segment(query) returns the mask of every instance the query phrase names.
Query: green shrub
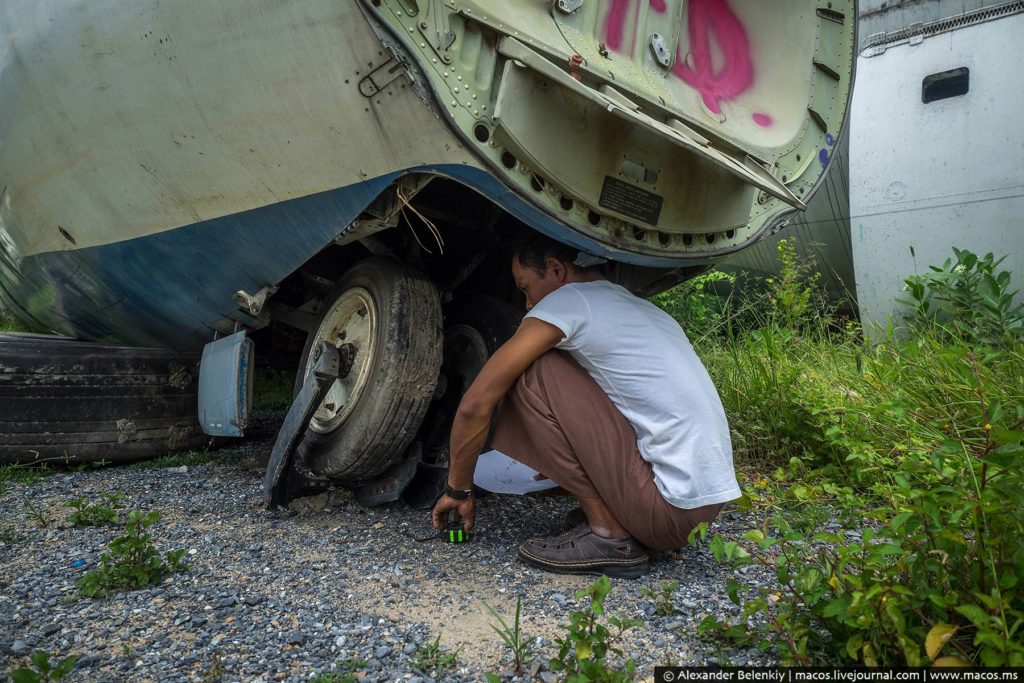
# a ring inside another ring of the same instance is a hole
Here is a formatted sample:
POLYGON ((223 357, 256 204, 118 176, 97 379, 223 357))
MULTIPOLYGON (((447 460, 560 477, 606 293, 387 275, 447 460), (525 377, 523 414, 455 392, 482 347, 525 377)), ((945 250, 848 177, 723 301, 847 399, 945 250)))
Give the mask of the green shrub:
POLYGON ((694 340, 710 336, 721 334, 729 305, 729 299, 722 296, 716 291, 716 287, 723 286, 731 289, 736 283, 735 275, 719 271, 710 271, 651 297, 651 301, 668 313, 679 322, 690 339, 694 340))
POLYGON ((185 549, 171 551, 162 556, 152 541, 152 536, 146 531, 160 519, 159 513, 153 512, 147 514, 137 511, 131 511, 126 516, 125 533, 111 541, 108 552, 103 554, 100 567, 86 573, 77 583, 80 594, 84 597, 95 598, 104 597, 117 590, 133 590, 160 582, 168 574, 189 570, 183 559, 185 549))
POLYGON ((745 486, 743 503, 765 515, 763 526, 737 538, 715 537, 710 547, 718 559, 738 564, 760 564, 775 572, 779 587, 746 589, 734 580, 729 587, 730 597, 745 608, 738 624, 707 620, 703 629, 764 649, 775 648, 786 663, 896 665, 966 662, 987 665, 1024 665, 1024 593, 1016 578, 1024 575, 1024 484, 1020 465, 1024 450, 1024 353, 1012 308, 1006 301, 1010 277, 993 272, 999 261, 956 251, 960 271, 949 262, 931 280, 907 283, 918 306, 910 324, 912 338, 890 336, 875 346, 864 346, 854 327, 840 333, 831 321, 801 326, 804 334, 776 325, 748 331, 705 353, 733 425, 738 463, 783 464, 771 477, 757 475, 745 486), (965 313, 963 302, 996 301, 981 320, 965 313), (821 529, 826 520, 838 525, 838 529, 821 529))
POLYGON ((911 298, 900 301, 911 309, 905 318, 913 330, 940 331, 946 340, 963 341, 972 345, 1005 346, 1024 341, 1024 305, 1013 302, 1017 292, 1010 289, 1011 274, 1007 271, 996 271, 1005 258, 995 259, 991 252, 980 258, 971 252, 954 248, 955 261, 948 259, 940 266, 930 266, 926 275, 915 275, 906 279, 906 290, 911 298))
POLYGON ((590 603, 585 609, 571 612, 565 635, 555 639, 560 651, 549 663, 551 670, 563 674, 566 683, 584 683, 588 682, 621 683, 632 681, 635 676, 635 661, 624 657, 617 643, 625 632, 643 624, 637 620, 623 619, 609 614, 606 618, 607 624, 616 629, 614 634, 600 621, 605 615, 604 602, 611 588, 610 578, 603 576, 589 587, 575 593, 577 599, 590 599, 590 603), (610 654, 622 663, 620 667, 611 667, 609 661, 610 654))

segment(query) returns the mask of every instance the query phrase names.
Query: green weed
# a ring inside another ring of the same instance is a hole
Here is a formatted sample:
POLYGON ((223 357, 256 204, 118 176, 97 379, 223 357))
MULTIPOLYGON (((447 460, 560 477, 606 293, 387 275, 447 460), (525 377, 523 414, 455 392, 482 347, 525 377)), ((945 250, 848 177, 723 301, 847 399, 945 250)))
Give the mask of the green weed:
POLYGON ((722 271, 710 271, 651 297, 651 301, 678 320, 691 341, 720 334, 730 309, 731 299, 721 296, 716 288, 730 289, 737 285, 736 276, 722 271))
POLYGON ((639 590, 643 596, 651 598, 655 605, 655 613, 659 616, 667 616, 675 614, 677 610, 675 605, 674 596, 675 592, 679 587, 678 582, 662 582, 658 588, 643 587, 639 590))
POLYGON ((416 651, 411 658, 411 665, 419 673, 443 680, 446 672, 456 667, 460 661, 458 657, 461 647, 454 652, 447 652, 440 645, 440 636, 438 636, 433 643, 425 643, 418 646, 416 651))
POLYGON ((56 471, 43 465, 34 465, 16 464, 0 465, 0 494, 6 493, 8 485, 12 483, 31 485, 40 481, 56 473, 56 471))
POLYGON ((776 249, 781 265, 778 278, 767 278, 770 295, 769 299, 770 322, 781 329, 799 330, 814 321, 820 309, 821 297, 816 295, 816 289, 820 276, 810 261, 800 258, 791 239, 779 239, 776 249))
POLYGON ((212 655, 212 661, 209 669, 204 672, 201 683, 221 683, 226 673, 220 652, 215 651, 212 655))
POLYGON ((21 543, 26 540, 24 535, 20 530, 7 527, 0 527, 0 544, 9 545, 16 545, 21 543))
POLYGON ((254 371, 253 386, 253 409, 274 410, 281 410, 289 408, 294 397, 295 372, 258 368, 254 371))
POLYGON ((137 462, 132 466, 141 469, 157 469, 186 466, 192 467, 212 462, 218 459, 217 453, 205 450, 189 450, 170 454, 149 460, 137 462))
POLYGON ((1015 302, 1017 292, 1010 289, 1011 274, 1007 271, 996 271, 1005 258, 995 259, 991 252, 980 258, 971 252, 953 248, 955 259, 947 259, 942 266, 930 266, 927 274, 910 276, 905 282, 909 297, 901 302, 910 308, 904 319, 913 330, 929 333, 940 333, 944 341, 965 342, 971 345, 1010 346, 1024 340, 1024 306, 1015 302))
POLYGON ((65 503, 65 507, 71 508, 75 511, 68 517, 73 526, 93 526, 116 525, 120 523, 120 511, 123 507, 124 494, 103 493, 102 502, 90 503, 83 496, 65 503))
POLYGON ((611 589, 611 580, 603 576, 587 588, 574 594, 577 599, 590 599, 590 603, 585 609, 571 613, 565 635, 555 639, 560 651, 548 662, 551 670, 562 674, 568 683, 582 683, 586 681, 605 683, 620 683, 635 680, 635 660, 625 658, 617 643, 626 631, 642 625, 638 620, 623 619, 610 615, 606 615, 604 602, 611 589), (609 663, 609 655, 614 655, 621 665, 613 668, 609 663), (615 633, 602 623, 602 618, 614 629, 615 633))
POLYGON ((6 312, 0 310, 0 332, 18 332, 29 333, 38 331, 22 323, 6 312))
POLYGON ((517 596, 516 607, 513 622, 511 626, 488 604, 484 601, 484 605, 490 613, 498 622, 499 626, 491 625, 492 628, 511 651, 513 658, 513 673, 520 676, 524 671, 524 665, 529 664, 533 657, 530 639, 523 636, 521 628, 521 596, 517 596))
POLYGON ((162 556, 152 541, 152 536, 146 531, 160 520, 160 515, 156 512, 145 514, 139 511, 131 511, 126 515, 125 533, 111 541, 108 552, 103 554, 100 567, 86 573, 77 583, 80 595, 89 598, 107 597, 112 591, 137 589, 160 582, 167 574, 185 571, 189 568, 183 561, 184 549, 171 551, 162 556))
POLYGON ((47 528, 50 523, 50 519, 46 512, 45 508, 32 502, 30 498, 26 496, 24 500, 25 509, 23 513, 26 519, 40 528, 47 528))
POLYGON ((32 667, 19 668, 8 672, 13 683, 39 683, 62 680, 70 673, 77 661, 77 655, 65 657, 56 664, 52 664, 47 653, 40 650, 34 652, 30 658, 32 667))
POLYGON ((365 660, 354 658, 336 662, 334 670, 318 673, 310 679, 310 683, 356 683, 361 679, 357 674, 367 666, 368 662, 365 660))

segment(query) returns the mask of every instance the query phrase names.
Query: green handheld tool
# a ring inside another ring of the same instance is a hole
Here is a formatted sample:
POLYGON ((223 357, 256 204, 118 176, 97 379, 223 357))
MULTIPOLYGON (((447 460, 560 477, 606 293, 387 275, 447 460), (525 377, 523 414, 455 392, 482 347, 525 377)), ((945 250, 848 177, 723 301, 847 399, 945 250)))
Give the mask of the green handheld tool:
POLYGON ((448 525, 441 532, 441 539, 450 543, 463 543, 471 541, 471 535, 463 530, 462 521, 458 514, 454 509, 449 512, 449 518, 448 525))

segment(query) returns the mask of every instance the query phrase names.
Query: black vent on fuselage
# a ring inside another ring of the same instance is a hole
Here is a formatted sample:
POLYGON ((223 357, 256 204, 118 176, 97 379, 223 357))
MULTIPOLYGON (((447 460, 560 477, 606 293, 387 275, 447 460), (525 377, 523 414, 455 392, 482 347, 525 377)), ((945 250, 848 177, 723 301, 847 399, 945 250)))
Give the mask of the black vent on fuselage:
POLYGON ((968 94, 969 88, 969 70, 966 66, 930 75, 924 78, 922 84, 922 100, 925 104, 935 101, 968 94))

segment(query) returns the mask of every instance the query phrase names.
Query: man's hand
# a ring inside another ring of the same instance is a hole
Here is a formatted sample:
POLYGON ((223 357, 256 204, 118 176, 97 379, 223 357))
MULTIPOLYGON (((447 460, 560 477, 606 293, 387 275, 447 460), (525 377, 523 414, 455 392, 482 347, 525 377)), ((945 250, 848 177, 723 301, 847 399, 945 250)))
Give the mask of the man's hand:
MULTIPOLYGON (((454 418, 450 439, 450 463, 448 484, 456 489, 466 490, 472 487, 477 458, 490 430, 492 414, 500 399, 531 364, 544 353, 554 347, 562 338, 562 332, 554 325, 532 318, 526 318, 510 340, 495 352, 480 371, 464 395, 454 418)), ((447 528, 449 511, 457 510, 462 519, 463 530, 468 533, 473 529, 475 514, 475 501, 472 497, 461 502, 443 494, 434 507, 432 513, 432 525, 439 530, 447 528)))
POLYGON ((456 500, 447 495, 442 495, 434 507, 432 513, 432 520, 434 528, 440 531, 448 526, 449 515, 451 510, 456 510, 461 518, 463 531, 469 533, 473 530, 475 518, 475 497, 470 497, 465 500, 456 500))

